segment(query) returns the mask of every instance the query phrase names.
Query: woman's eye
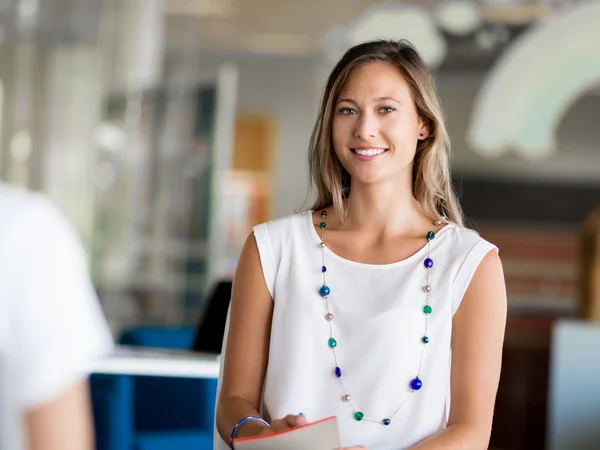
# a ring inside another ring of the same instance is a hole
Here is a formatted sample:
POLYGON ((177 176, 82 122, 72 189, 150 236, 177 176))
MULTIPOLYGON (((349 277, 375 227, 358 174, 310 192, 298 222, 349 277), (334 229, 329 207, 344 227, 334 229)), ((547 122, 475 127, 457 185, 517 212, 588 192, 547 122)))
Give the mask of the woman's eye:
POLYGON ((393 107, 384 107, 379 110, 384 114, 388 114, 395 111, 395 108, 393 107))
POLYGON ((344 108, 340 108, 339 112, 344 115, 351 115, 356 113, 356 111, 354 109, 346 107, 342 107, 344 108))

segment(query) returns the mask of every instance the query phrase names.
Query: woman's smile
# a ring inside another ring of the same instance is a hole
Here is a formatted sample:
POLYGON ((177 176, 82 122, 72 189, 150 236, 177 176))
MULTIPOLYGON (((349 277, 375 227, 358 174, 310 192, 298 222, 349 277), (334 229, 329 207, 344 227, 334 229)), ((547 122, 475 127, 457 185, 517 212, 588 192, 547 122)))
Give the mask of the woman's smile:
POLYGON ((356 147, 351 149, 354 153, 356 157, 359 161, 367 162, 372 161, 376 159, 380 159, 388 150, 387 148, 379 147, 356 147))

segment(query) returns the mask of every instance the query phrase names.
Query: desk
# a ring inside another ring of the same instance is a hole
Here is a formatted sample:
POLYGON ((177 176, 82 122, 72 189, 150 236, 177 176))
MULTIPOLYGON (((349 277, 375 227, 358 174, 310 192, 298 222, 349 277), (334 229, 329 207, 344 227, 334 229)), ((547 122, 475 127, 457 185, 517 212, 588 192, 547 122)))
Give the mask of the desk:
POLYGON ((127 347, 123 346, 117 346, 111 355, 97 361, 92 368, 92 372, 96 374, 112 374, 196 378, 218 378, 221 358, 217 355, 175 350, 169 350, 127 347))

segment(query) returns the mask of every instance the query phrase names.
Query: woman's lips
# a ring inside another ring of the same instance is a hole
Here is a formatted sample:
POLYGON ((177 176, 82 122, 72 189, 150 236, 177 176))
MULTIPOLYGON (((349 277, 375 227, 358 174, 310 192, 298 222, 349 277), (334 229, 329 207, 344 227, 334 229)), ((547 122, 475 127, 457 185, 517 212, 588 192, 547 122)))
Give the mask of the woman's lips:
POLYGON ((356 157, 360 161, 372 161, 382 156, 387 152, 387 148, 373 147, 360 147, 356 148, 351 148, 356 157))

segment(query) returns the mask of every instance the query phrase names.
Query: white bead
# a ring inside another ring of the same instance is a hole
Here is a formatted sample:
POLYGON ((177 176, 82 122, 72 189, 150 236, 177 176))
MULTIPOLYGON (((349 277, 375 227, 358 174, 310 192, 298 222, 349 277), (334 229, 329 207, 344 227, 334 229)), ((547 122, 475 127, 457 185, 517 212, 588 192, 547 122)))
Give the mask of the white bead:
POLYGON ((432 289, 430 285, 427 285, 423 287, 424 292, 428 292, 427 293, 431 292, 431 288, 432 289))
POLYGON ((345 402, 350 402, 351 400, 351 396, 348 394, 347 394, 343 396, 342 399, 345 402))
POLYGON ((320 248, 325 248, 326 245, 325 242, 322 242, 319 244, 320 248))
POLYGON ((328 313, 325 315, 325 319, 328 321, 334 320, 333 319, 334 317, 332 313, 328 313))
POLYGON ((438 226, 442 224, 442 221, 440 220, 436 220, 434 223, 435 226, 438 226))

